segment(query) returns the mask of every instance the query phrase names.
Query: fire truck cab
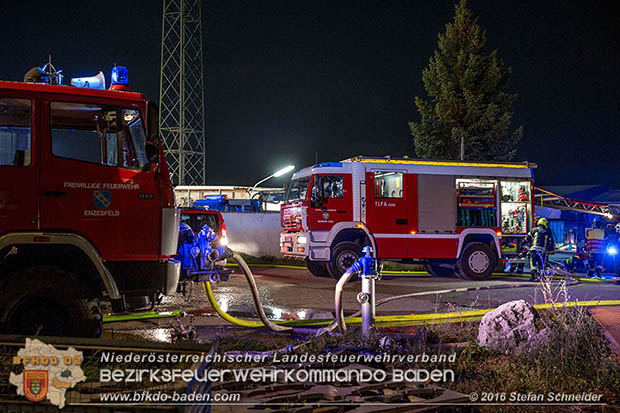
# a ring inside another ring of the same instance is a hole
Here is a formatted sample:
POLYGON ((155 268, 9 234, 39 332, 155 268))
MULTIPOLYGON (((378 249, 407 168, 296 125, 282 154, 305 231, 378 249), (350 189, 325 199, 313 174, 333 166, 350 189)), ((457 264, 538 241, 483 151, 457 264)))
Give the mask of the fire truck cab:
POLYGON ((179 265, 168 258, 176 253, 180 213, 175 208, 173 189, 158 132, 158 109, 141 94, 127 91, 95 89, 49 84, 0 81, 0 333, 97 336, 101 330, 101 313, 97 302, 103 298, 110 301, 113 312, 124 312, 152 303, 162 294, 175 294, 179 277, 179 265))
POLYGON ((338 162, 326 162, 297 171, 288 185, 285 202, 281 208, 281 252, 286 256, 305 257, 309 271, 317 276, 331 276, 337 278, 359 257, 364 246, 370 245, 378 259, 425 264, 431 274, 442 276, 456 275, 465 279, 484 280, 490 277, 500 260, 514 254, 517 241, 526 235, 533 225, 533 169, 536 165, 528 163, 468 162, 383 158, 361 156, 338 162))

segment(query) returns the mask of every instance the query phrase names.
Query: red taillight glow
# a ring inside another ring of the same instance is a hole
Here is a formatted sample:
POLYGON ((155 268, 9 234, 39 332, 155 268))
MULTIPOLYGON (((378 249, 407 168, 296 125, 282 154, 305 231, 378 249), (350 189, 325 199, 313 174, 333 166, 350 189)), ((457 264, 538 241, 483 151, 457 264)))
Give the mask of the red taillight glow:
POLYGON ((227 235, 226 228, 224 223, 222 223, 221 231, 220 244, 221 246, 225 246, 228 245, 228 240, 227 235))

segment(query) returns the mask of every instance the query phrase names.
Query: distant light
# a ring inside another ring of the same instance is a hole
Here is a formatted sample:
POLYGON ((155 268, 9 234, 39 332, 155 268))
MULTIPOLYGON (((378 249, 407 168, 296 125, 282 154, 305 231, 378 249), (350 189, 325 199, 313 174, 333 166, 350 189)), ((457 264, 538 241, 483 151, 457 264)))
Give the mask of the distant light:
POLYGON ((124 110, 124 115, 123 117, 125 122, 130 123, 135 119, 138 117, 138 112, 134 110, 124 110))
POLYGON ((273 174, 274 177, 278 177, 283 175, 291 171, 295 168, 294 165, 289 165, 284 168, 278 171, 273 174))

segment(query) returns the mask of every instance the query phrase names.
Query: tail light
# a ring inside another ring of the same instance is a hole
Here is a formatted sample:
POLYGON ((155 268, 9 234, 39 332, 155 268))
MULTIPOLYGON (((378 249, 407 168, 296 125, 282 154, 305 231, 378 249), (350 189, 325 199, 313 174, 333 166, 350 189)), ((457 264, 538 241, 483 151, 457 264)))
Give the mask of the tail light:
POLYGON ((228 244, 228 240, 227 235, 226 228, 224 223, 222 223, 221 230, 220 241, 220 245, 223 246, 227 246, 228 244))

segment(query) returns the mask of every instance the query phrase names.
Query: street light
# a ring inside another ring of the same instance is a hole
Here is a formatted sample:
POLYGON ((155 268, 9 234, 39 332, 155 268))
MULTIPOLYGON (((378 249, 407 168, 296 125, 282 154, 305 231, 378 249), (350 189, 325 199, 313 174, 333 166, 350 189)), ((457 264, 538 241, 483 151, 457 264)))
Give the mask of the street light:
POLYGON ((278 177, 283 175, 291 171, 295 168, 294 165, 289 165, 277 171, 271 175, 257 182, 252 188, 249 192, 253 194, 256 188, 262 183, 274 177, 278 177))

